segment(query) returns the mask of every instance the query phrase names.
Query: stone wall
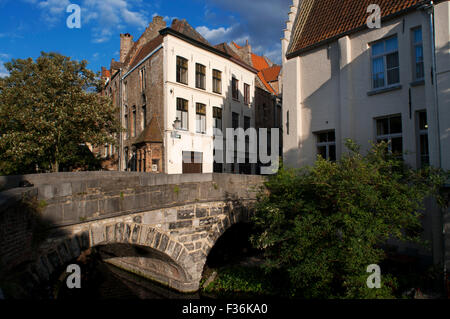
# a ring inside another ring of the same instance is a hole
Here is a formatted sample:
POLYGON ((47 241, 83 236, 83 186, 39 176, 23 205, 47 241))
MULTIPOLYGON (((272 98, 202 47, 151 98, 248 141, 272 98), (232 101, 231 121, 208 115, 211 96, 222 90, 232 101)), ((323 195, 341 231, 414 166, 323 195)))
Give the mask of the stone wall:
POLYGON ((214 244, 227 228, 238 222, 248 220, 250 210, 256 199, 256 191, 265 179, 260 176, 232 175, 222 174, 158 175, 138 173, 104 172, 85 172, 33 175, 18 177, 0 178, 0 185, 12 187, 23 179, 33 183, 35 187, 14 189, 0 193, 0 254, 3 264, 3 272, 13 269, 20 263, 28 262, 26 274, 35 284, 44 281, 87 248, 101 246, 109 262, 181 291, 197 291, 206 257, 214 244), (19 203, 34 202, 35 211, 49 232, 36 248, 30 247, 35 235, 30 216, 20 208, 19 203), (130 253, 136 250, 135 246, 145 247, 148 253, 130 253))

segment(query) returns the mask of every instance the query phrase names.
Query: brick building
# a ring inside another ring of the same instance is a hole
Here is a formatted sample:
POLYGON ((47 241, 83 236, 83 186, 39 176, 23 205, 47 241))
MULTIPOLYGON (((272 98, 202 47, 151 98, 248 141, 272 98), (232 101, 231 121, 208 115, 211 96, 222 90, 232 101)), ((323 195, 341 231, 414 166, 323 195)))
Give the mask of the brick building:
MULTIPOLYGON (((162 17, 156 16, 138 40, 134 41, 130 34, 120 34, 120 61, 111 61, 110 70, 105 70, 106 83, 103 93, 111 97, 114 103, 120 110, 120 118, 125 131, 119 135, 119 150, 108 155, 117 156, 118 170, 173 174, 188 173, 230 172, 237 173, 243 172, 236 160, 248 158, 248 149, 244 152, 239 152, 234 144, 235 162, 214 165, 214 128, 219 128, 255 126, 255 90, 257 70, 242 60, 225 44, 212 46, 184 20, 174 20, 169 28, 162 17)), ((255 173, 255 167, 244 165, 246 173, 255 173)))

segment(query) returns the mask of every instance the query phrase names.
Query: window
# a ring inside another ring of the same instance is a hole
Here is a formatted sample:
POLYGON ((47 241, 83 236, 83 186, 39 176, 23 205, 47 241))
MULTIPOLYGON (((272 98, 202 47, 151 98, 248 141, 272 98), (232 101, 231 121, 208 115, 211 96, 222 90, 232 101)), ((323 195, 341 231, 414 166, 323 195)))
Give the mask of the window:
POLYGON ((246 129, 250 128, 251 118, 247 116, 244 116, 244 130, 248 130, 246 129))
POLYGON ((184 58, 177 56, 177 60, 176 69, 177 67, 176 81, 180 83, 187 84, 188 84, 188 60, 184 58))
POLYGON ((123 91, 124 104, 125 103, 127 103, 128 99, 127 83, 128 82, 124 82, 123 91))
POLYGON ((237 129, 239 126, 239 115, 238 113, 232 112, 232 127, 233 129, 237 129))
POLYGON ((184 130, 188 130, 188 101, 180 98, 177 98, 177 109, 176 116, 179 121, 180 121, 179 125, 179 129, 184 130))
POLYGON ((152 166, 151 171, 154 172, 158 172, 159 170, 159 159, 152 159, 152 166))
POLYGON ((414 62, 413 77, 415 81, 423 80, 424 78, 424 64, 423 51, 422 34, 422 30, 420 26, 419 28, 413 29, 412 34, 413 32, 413 46, 414 62))
POLYGON ((372 62, 372 80, 374 89, 386 87, 400 83, 399 61, 398 44, 396 36, 373 44, 371 48, 372 62))
POLYGON ((136 108, 137 107, 133 106, 132 117, 132 137, 135 137, 136 135, 136 108))
POLYGON ((423 167, 428 166, 430 163, 429 155, 428 132, 428 128, 427 115, 426 111, 421 111, 417 112, 418 131, 418 135, 419 155, 420 155, 419 162, 420 166, 423 167))
MULTIPOLYGON (((241 173, 247 174, 251 174, 250 155, 249 156, 250 150, 250 138, 247 134, 245 137, 245 163, 242 167, 241 173)), ((251 118, 247 116, 244 116, 244 129, 245 131, 250 128, 251 124, 251 118)))
POLYGON ((145 73, 146 75, 145 68, 141 68, 139 73, 140 77, 140 86, 141 92, 145 92, 144 91, 146 87, 146 80, 145 73))
POLYGON ((205 78, 206 74, 206 67, 200 64, 196 64, 196 88, 199 88, 205 90, 206 88, 205 78))
POLYGON ((196 132, 199 133, 205 134, 206 132, 206 106, 205 104, 197 103, 196 106, 196 132))
POLYGON ((222 92, 221 73, 222 75, 221 71, 215 70, 213 70, 213 92, 216 93, 221 94, 222 92))
POLYGON ((203 153, 199 152, 195 152, 183 151, 182 154, 183 163, 182 164, 182 173, 184 174, 201 173, 203 172, 202 168, 203 158, 203 153))
POLYGON ((238 100, 239 98, 239 81, 235 78, 233 76, 232 81, 232 95, 233 99, 238 100))
POLYGON ((244 83, 244 103, 248 105, 250 104, 250 85, 244 83))
POLYGON ((124 162, 125 166, 124 164, 125 168, 125 171, 128 171, 129 165, 129 151, 127 146, 124 150, 124 158, 125 164, 124 162))
POLYGON ((213 128, 218 128, 216 129, 222 130, 222 109, 218 107, 213 107, 213 128))
POLYGON ((376 120, 377 132, 377 142, 379 143, 383 141, 388 142, 388 151, 393 154, 400 155, 400 157, 403 152, 402 131, 402 126, 401 115, 393 116, 382 118, 376 120))
POLYGON ((331 161, 336 161, 336 146, 335 131, 330 131, 326 132, 316 133, 317 143, 317 151, 318 155, 320 155, 325 159, 331 161))
POLYGON ((124 117, 125 125, 126 132, 125 133, 125 139, 128 139, 129 133, 129 123, 128 118, 129 120, 128 115, 128 107, 125 107, 125 113, 124 117))
POLYGON ((288 136, 289 134, 289 111, 287 111, 286 118, 286 130, 288 136))
POLYGON ((147 105, 143 105, 142 107, 141 122, 141 128, 142 130, 146 128, 147 111, 146 106, 147 105))

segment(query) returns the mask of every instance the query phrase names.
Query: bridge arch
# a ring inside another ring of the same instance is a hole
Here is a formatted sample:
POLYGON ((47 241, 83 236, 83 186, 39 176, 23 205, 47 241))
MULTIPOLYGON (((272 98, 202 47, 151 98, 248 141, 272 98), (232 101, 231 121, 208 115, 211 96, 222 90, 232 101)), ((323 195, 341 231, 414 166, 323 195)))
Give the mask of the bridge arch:
MULTIPOLYGON (((0 237, 4 243, 0 248, 1 262, 11 270, 19 264, 28 263, 28 274, 34 283, 45 282, 59 268, 78 257, 81 252, 93 247, 109 248, 117 244, 144 248, 154 253, 154 268, 163 268, 163 263, 156 263, 157 258, 171 266, 172 272, 141 273, 143 258, 111 258, 112 263, 163 283, 174 289, 184 292, 197 291, 207 256, 219 237, 232 225, 248 218, 250 205, 256 200, 255 189, 263 183, 262 177, 239 175, 215 174, 184 175, 176 176, 95 172, 79 174, 66 173, 41 176, 29 175, 20 177, 31 182, 35 187, 0 192, 0 207, 4 212, 3 217, 6 221, 0 228, 0 237), (33 199, 39 204, 35 214, 48 223, 55 232, 36 248, 20 245, 15 240, 19 235, 24 238, 32 238, 36 233, 27 226, 29 217, 16 207, 25 197, 33 199), (9 219, 14 228, 12 232, 8 227, 9 219), (15 222, 19 216, 21 223, 15 222)), ((6 180, 5 188, 14 185, 15 179, 6 180)))

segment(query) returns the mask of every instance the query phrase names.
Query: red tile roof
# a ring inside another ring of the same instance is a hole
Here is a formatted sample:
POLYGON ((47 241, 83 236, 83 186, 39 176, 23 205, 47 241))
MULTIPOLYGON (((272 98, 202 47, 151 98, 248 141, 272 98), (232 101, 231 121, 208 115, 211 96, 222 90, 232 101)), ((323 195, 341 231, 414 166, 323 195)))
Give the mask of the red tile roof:
POLYGON ((148 42, 139 49, 132 59, 130 65, 130 69, 134 68, 137 64, 154 50, 163 42, 163 36, 159 35, 157 37, 152 40, 148 42))
POLYGON ((272 87, 264 78, 262 71, 261 70, 258 74, 258 77, 263 84, 266 90, 273 94, 276 94, 275 90, 272 87))
POLYGON ((291 42, 287 54, 288 58, 293 57, 323 41, 329 40, 344 34, 356 32, 362 29, 366 28, 367 19, 370 15, 367 11, 368 6, 373 3, 379 4, 381 10, 382 18, 389 18, 406 11, 404 10, 413 9, 428 1, 420 0, 311 0, 303 0, 300 6, 298 15, 296 19, 291 38, 291 42))
POLYGON ((281 66, 277 65, 275 65, 273 66, 262 70, 262 74, 264 78, 267 82, 278 81, 278 77, 280 73, 281 69, 281 66))
POLYGON ((266 60, 265 61, 264 57, 260 56, 257 55, 252 53, 251 56, 253 67, 259 71, 266 69, 270 67, 266 60))

